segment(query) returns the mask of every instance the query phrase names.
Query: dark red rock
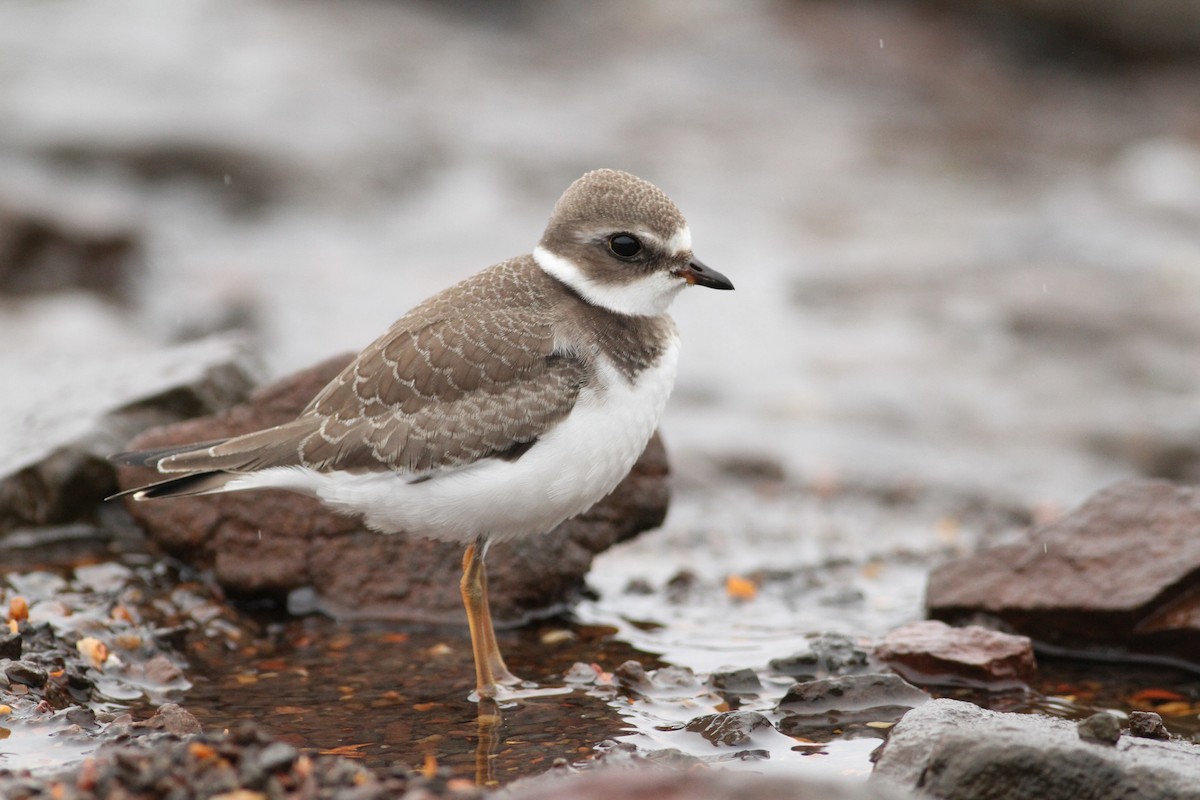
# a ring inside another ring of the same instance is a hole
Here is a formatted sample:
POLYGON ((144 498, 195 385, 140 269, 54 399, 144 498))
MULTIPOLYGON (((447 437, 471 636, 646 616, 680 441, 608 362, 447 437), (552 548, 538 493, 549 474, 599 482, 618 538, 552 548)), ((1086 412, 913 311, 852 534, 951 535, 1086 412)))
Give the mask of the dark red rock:
POLYGON ((926 601, 930 616, 952 622, 983 614, 998 618, 1013 629, 1039 640, 1071 646, 1117 646, 1196 657, 1200 630, 1200 489, 1151 480, 1127 480, 1105 490, 1059 521, 1033 529, 1022 543, 993 548, 936 568, 930 577, 926 601))
MULTIPOLYGON (((400 535, 386 536, 367 531, 357 519, 328 511, 315 499, 284 491, 268 490, 127 504, 131 513, 163 549, 211 571, 225 590, 237 595, 282 595, 295 588, 312 585, 327 608, 336 613, 372 615, 431 622, 461 619, 459 584, 463 546, 400 535)), ((586 513, 564 523, 548 535, 498 544, 488 553, 489 585, 493 612, 498 621, 515 621, 571 601, 579 592, 594 554, 661 523, 668 501, 666 454, 656 435, 627 478, 607 497, 586 513)), ((256 391, 246 402, 216 416, 196 419, 148 431, 130 443, 130 449, 147 449, 235 435, 281 423, 293 418, 352 358, 347 353, 256 391)), ((156 479, 150 470, 126 467, 118 473, 121 488, 131 488, 156 479)))
POLYGON ((963 682, 1008 685, 1015 681, 1029 681, 1037 670, 1031 639, 999 632, 978 626, 952 627, 940 621, 926 620, 908 624, 889 632, 875 648, 874 656, 887 664, 912 683, 920 685, 934 685, 963 682))
POLYGON ((133 229, 120 225, 100 225, 78 212, 75 219, 66 219, 61 208, 53 215, 26 208, 0 205, 0 295, 25 295, 79 288, 97 293, 110 299, 125 300, 137 267, 140 242, 133 229))
POLYGON ((709 769, 671 770, 659 768, 621 769, 593 769, 576 774, 538 778, 512 784, 503 793, 513 800, 614 800, 746 800, 899 800, 912 796, 901 789, 848 780, 830 781, 799 775, 763 775, 745 771, 709 769))

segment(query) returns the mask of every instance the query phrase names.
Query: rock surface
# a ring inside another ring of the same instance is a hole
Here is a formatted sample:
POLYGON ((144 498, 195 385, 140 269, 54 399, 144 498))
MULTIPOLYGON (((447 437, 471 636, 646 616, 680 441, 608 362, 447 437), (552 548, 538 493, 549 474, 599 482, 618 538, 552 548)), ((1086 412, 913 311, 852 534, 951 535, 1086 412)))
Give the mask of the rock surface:
POLYGON ((12 800, 53 797, 62 800, 89 800, 93 798, 170 797, 185 800, 216 798, 235 800, 272 797, 315 797, 350 800, 384 800, 388 798, 479 798, 483 792, 471 786, 452 787, 444 777, 427 778, 400 765, 390 769, 372 771, 346 758, 325 755, 308 755, 245 722, 224 733, 202 734, 194 718, 177 707, 165 706, 146 722, 128 724, 126 733, 118 743, 104 746, 80 765, 60 776, 50 777, 0 769, 0 796, 12 800))
MULTIPOLYGON (((997 7, 1035 23, 1061 29, 1063 37, 1084 37, 1100 45, 1133 55, 1159 55, 1174 56, 1200 53, 1200 6, 1190 0, 1141 0, 1135 4, 1116 0, 1005 0, 999 3, 974 4, 984 6, 994 15, 997 7)), ((961 9, 964 4, 955 4, 961 9)))
POLYGON ((908 680, 919 685, 937 685, 970 683, 991 686, 1011 685, 1015 681, 1028 681, 1036 673, 1036 663, 1031 641, 1028 637, 1011 635, 978 626, 952 627, 940 621, 926 620, 908 624, 889 632, 876 646, 873 656, 889 665, 908 680))
POLYGON ((1166 652, 1195 658, 1200 629, 1200 489, 1151 480, 1127 480, 1100 492, 1062 520, 1030 530, 1022 543, 996 547, 944 565, 930 575, 926 600, 930 616, 952 622, 981 613, 998 618, 1017 631, 1039 640, 1074 646, 1103 645, 1166 652))
POLYGON ((1073 722, 1043 716, 994 712, 960 701, 939 698, 906 714, 893 730, 878 759, 872 780, 876 782, 913 790, 944 800, 1013 800, 1031 798, 1042 800, 1114 800, 1135 797, 1151 800, 1182 800, 1196 797, 1200 779, 1200 745, 1178 741, 1167 742, 1123 737, 1115 746, 1082 740, 1073 722))
POLYGON ((789 776, 772 777, 750 774, 703 770, 675 771, 656 769, 629 770, 601 769, 583 775, 546 779, 534 779, 513 785, 504 794, 512 800, 556 800, 567 797, 577 800, 610 800, 615 797, 630 800, 777 800, 784 797, 793 800, 899 800, 910 795, 890 787, 852 782, 834 782, 810 780, 789 776))
POLYGON ((251 385, 249 361, 235 339, 215 338, 147 353, 111 354, 103 360, 30 352, 9 352, 0 357, 0 374, 22 391, 0 393, 0 416, 13 421, 0 444, 0 533, 20 527, 65 523, 92 515, 98 503, 115 488, 114 471, 105 458, 145 427, 218 410, 244 397, 251 385))
MULTIPOLYGON (((315 589, 324 607, 335 613, 385 616, 429 622, 458 621, 462 614, 458 582, 461 573, 462 545, 401 536, 382 536, 366 530, 358 520, 328 511, 317 500, 281 490, 127 503, 130 511, 163 548, 202 567, 211 568, 217 581, 231 593, 242 595, 281 595, 307 585, 315 589)), ((515 621, 569 601, 580 591, 593 555, 662 522, 668 499, 666 455, 661 442, 656 436, 629 475, 611 495, 586 513, 561 525, 552 534, 497 545, 488 553, 489 585, 493 612, 498 621, 515 621)), ((216 417, 192 420, 146 432, 128 445, 133 450, 221 438, 289 421, 353 357, 347 353, 260 389, 246 402, 216 417)), ((151 471, 127 466, 120 471, 120 485, 125 489, 155 480, 151 471)))
POLYGON ((75 288, 93 292, 112 300, 125 300, 132 279, 133 267, 141 245, 136 232, 128 227, 87 218, 76 209, 64 208, 61 202, 51 211, 44 212, 0 201, 0 295, 16 296, 75 288))
POLYGON ((771 659, 769 665, 772 671, 803 681, 824 677, 862 673, 870 669, 867 650, 849 637, 840 634, 828 633, 814 637, 808 641, 808 649, 786 657, 771 659))
POLYGON ((778 703, 776 710, 784 714, 778 725, 779 731, 791 736, 801 736, 818 741, 825 741, 837 734, 846 736, 852 728, 857 736, 882 736, 889 723, 894 722, 911 709, 928 701, 929 695, 908 683, 899 676, 890 674, 867 674, 835 677, 816 680, 792 686, 778 703))

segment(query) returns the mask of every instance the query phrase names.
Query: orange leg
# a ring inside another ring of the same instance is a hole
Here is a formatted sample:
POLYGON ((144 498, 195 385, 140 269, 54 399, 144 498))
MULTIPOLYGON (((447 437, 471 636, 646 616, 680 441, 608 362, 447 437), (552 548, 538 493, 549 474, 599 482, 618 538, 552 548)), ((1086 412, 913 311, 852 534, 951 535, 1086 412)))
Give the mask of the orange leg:
POLYGON ((520 684, 520 680, 507 669, 499 650, 494 631, 488 600, 486 567, 484 562, 487 546, 486 537, 479 537, 476 542, 466 548, 463 560, 463 574, 460 584, 461 591, 470 629, 477 680, 477 692, 481 698, 494 698, 499 687, 520 684))

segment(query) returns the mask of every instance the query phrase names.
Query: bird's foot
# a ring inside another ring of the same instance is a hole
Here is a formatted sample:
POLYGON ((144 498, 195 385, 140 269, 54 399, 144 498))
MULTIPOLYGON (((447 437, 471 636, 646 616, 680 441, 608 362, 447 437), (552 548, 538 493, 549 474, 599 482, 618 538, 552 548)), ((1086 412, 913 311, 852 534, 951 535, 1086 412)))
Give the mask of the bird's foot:
POLYGON ((489 701, 502 704, 514 703, 519 701, 534 698, 567 694, 574 690, 569 686, 543 686, 531 681, 522 681, 509 674, 502 679, 498 675, 496 681, 490 684, 478 687, 470 694, 468 699, 472 702, 482 702, 489 701))

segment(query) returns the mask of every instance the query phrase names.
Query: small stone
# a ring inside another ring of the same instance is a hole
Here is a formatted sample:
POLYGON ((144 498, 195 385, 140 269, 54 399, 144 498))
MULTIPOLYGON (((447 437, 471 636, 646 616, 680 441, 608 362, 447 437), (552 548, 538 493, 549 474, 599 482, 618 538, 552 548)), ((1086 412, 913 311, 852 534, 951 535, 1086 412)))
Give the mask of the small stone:
POLYGON ((132 728, 167 732, 180 737, 200 733, 202 729, 200 724, 192 714, 177 704, 167 703, 159 707, 155 714, 145 721, 133 723, 132 728))
POLYGON ((84 730, 90 731, 95 730, 98 726, 94 712, 91 709, 83 707, 75 707, 68 710, 65 715, 66 719, 73 724, 84 730))
POLYGON ((276 741, 266 746, 258 756, 258 763, 260 768, 267 772, 274 772, 289 769, 299 757, 299 751, 294 747, 284 742, 276 741))
POLYGON ((760 692, 763 687, 758 675, 752 669, 745 668, 733 670, 713 672, 708 680, 712 687, 722 692, 737 694, 754 694, 760 692))
POLYGON ((597 671, 589 664, 581 662, 575 662, 564 674, 563 679, 565 683, 579 685, 587 685, 595 683, 597 676, 597 671))
POLYGON ((646 578, 636 577, 629 580, 624 589, 624 593, 630 595, 635 595, 646 596, 654 593, 653 587, 646 578))
POLYGON ((1119 719, 1114 715, 1104 712, 1099 712, 1077 723, 1078 735, 1082 739, 1115 746, 1119 739, 1121 734, 1121 724, 1119 719))
POLYGON ((807 714, 820 714, 832 711, 857 711, 890 706, 915 707, 929 700, 929 695, 894 674, 871 674, 830 678, 796 684, 790 687, 776 708, 781 711, 792 711, 807 714))
POLYGON ((20 660, 22 653, 22 639, 20 634, 14 633, 0 635, 0 659, 20 660))
POLYGON ((1169 740, 1171 735, 1165 726, 1160 715, 1154 712, 1132 711, 1129 714, 1129 734, 1135 737, 1162 740, 1169 740))
POLYGON ((5 673, 12 683, 24 685, 36 689, 44 686, 48 677, 46 671, 40 668, 19 660, 8 667, 5 673))
POLYGON ((629 660, 618 666, 614 671, 614 675, 622 685, 632 688, 637 688, 648 687, 650 684, 650 680, 643 666, 638 662, 634 660, 629 660))
POLYGON ((686 569, 679 572, 669 580, 665 586, 665 594, 668 601, 673 604, 680 604, 685 602, 697 587, 700 579, 696 573, 686 569))
POLYGON ((715 746, 737 747, 749 742, 756 730, 772 727, 770 720, 761 713, 753 711, 731 711, 697 717, 688 722, 685 727, 687 731, 698 733, 715 746))
POLYGON ((1028 681, 1036 673, 1036 664, 1031 640, 1027 637, 1009 634, 977 626, 952 627, 938 620, 924 620, 904 625, 888 633, 876 647, 874 653, 876 658, 888 664, 908 680, 921 685, 958 684, 964 681, 975 682, 989 686, 1028 681))
POLYGON ((868 667, 868 653, 851 638, 838 634, 824 634, 809 641, 809 651, 777 659, 773 659, 768 663, 771 670, 803 681, 825 676, 853 674, 865 671, 868 667))

